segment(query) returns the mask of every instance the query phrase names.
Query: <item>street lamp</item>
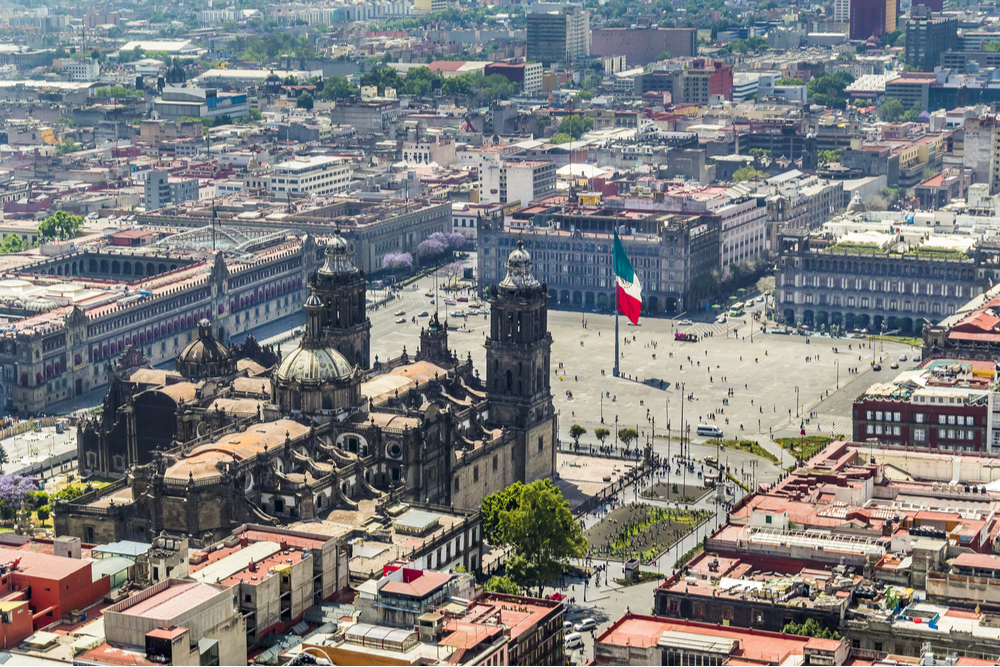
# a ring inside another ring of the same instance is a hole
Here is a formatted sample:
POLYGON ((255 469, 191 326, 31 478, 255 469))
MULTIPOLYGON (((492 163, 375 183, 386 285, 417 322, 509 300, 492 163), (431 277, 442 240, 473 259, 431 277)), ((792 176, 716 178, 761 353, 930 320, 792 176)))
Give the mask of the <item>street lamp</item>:
POLYGON ((837 370, 837 374, 836 387, 839 391, 839 360, 840 359, 836 360, 837 370))
POLYGON ((799 415, 799 386, 797 385, 795 386, 796 400, 796 416, 798 419, 799 415))

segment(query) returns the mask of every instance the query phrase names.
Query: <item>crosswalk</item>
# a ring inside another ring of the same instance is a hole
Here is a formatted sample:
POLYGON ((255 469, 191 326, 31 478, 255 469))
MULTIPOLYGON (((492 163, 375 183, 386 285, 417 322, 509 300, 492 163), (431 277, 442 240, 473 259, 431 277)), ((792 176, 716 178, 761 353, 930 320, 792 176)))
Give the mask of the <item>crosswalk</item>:
POLYGON ((678 327, 674 330, 684 333, 693 333, 703 337, 710 332, 716 337, 726 337, 728 332, 731 336, 733 327, 744 330, 744 333, 748 335, 749 331, 748 325, 744 325, 739 321, 735 321, 728 323, 709 323, 699 322, 690 326, 682 327, 678 327))

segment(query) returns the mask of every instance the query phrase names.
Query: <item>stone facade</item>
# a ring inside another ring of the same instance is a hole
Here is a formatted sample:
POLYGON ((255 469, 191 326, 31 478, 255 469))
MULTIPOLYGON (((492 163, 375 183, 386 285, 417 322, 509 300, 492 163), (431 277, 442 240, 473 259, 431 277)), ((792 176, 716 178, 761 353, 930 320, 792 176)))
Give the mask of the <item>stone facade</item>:
POLYGON ((776 316, 790 325, 802 324, 812 327, 838 325, 848 330, 867 329, 874 331, 900 330, 904 334, 919 332, 925 322, 936 322, 952 314, 969 300, 987 290, 997 251, 982 244, 975 251, 973 257, 962 259, 941 259, 919 254, 899 254, 882 251, 833 250, 811 249, 809 233, 789 232, 779 236, 780 256, 776 273, 776 316))

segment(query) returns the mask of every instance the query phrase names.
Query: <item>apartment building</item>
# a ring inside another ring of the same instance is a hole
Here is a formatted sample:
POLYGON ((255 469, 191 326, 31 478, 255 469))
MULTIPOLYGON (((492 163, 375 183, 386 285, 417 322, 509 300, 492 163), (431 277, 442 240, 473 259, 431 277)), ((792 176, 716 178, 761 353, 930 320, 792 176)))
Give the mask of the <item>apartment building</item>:
POLYGON ((480 202, 487 204, 504 203, 519 201, 525 204, 554 194, 556 189, 556 162, 533 160, 508 160, 495 153, 483 154, 478 173, 480 202))
POLYGON ((144 186, 144 202, 146 211, 153 211, 171 205, 181 204, 187 201, 195 201, 199 199, 199 180, 195 178, 174 177, 167 171, 156 170, 148 173, 144 186))
POLYGON ((350 165, 345 159, 329 156, 298 156, 293 159, 276 165, 270 177, 268 189, 271 194, 277 196, 310 194, 323 196, 344 193, 349 189, 353 173, 350 165))
POLYGON ((527 58, 547 66, 563 62, 583 66, 590 54, 590 39, 589 12, 577 4, 561 4, 540 2, 529 8, 527 16, 527 58))

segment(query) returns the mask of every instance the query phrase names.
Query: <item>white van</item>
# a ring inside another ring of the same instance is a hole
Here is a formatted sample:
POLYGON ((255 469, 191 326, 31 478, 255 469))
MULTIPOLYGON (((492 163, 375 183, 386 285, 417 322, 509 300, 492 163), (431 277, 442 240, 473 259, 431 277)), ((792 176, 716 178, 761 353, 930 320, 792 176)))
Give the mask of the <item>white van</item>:
POLYGON ((711 425, 699 424, 697 427, 697 435, 701 436, 705 436, 713 438, 723 438, 723 431, 717 426, 711 425))
POLYGON ((566 650, 572 650, 584 647, 584 643, 582 634, 575 632, 566 635, 564 641, 566 650))

